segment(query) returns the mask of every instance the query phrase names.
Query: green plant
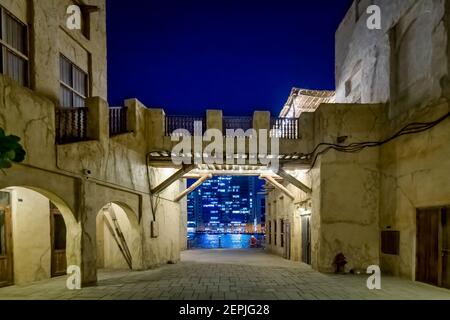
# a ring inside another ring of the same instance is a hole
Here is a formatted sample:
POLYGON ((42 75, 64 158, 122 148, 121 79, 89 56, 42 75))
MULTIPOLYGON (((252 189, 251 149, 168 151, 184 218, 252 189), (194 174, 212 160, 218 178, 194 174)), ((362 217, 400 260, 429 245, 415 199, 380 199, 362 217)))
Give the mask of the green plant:
POLYGON ((11 168, 13 163, 19 163, 24 161, 26 153, 21 144, 19 143, 21 139, 19 137, 12 135, 7 136, 2 128, 0 128, 0 170, 4 173, 3 169, 11 168))

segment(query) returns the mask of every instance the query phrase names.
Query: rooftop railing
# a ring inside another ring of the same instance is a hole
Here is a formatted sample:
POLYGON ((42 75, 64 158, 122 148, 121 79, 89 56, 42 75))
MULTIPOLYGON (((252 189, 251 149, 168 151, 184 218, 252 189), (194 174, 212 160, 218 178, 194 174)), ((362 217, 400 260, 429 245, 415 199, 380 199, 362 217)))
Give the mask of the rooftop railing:
MULTIPOLYGON (((226 116, 225 116, 223 118, 223 130, 224 136, 228 136, 227 134, 227 130, 231 130, 235 131, 240 129, 244 131, 244 136, 246 131, 253 128, 253 118, 251 117, 226 116)), ((236 136, 236 134, 233 135, 236 136)))
MULTIPOLYGON (((175 136, 174 131, 178 129, 184 129, 189 135, 193 136, 196 129, 203 134, 207 128, 206 121, 203 117, 183 116, 165 116, 165 136, 175 136)), ((299 131, 300 127, 298 118, 270 118, 270 137, 276 138, 293 140, 301 138, 299 131)), ((227 137, 227 130, 233 130, 234 132, 233 136, 236 136, 236 130, 243 130, 244 134, 250 129, 253 129, 253 117, 225 116, 222 119, 222 125, 223 135, 227 137)), ((183 136, 183 133, 177 133, 176 136, 183 136)))
POLYGON ((174 133, 175 130, 182 129, 186 130, 191 136, 194 136, 195 132, 200 132, 202 136, 206 129, 206 122, 203 117, 183 116, 165 116, 165 136, 183 136, 183 133, 174 133))
POLYGON ((110 107, 109 110, 109 118, 110 132, 110 136, 113 136, 121 134, 126 133, 128 132, 127 123, 127 115, 128 109, 125 107, 110 107))
POLYGON ((299 118, 271 118, 271 129, 270 136, 274 138, 287 139, 300 139, 299 128, 299 118))

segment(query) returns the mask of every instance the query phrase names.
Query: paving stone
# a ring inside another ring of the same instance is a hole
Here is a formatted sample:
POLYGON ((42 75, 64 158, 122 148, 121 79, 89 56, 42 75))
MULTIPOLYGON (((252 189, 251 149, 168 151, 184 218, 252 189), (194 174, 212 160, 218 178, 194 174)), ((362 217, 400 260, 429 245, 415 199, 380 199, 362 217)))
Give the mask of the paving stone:
POLYGON ((218 251, 196 250, 182 253, 182 262, 176 265, 165 265, 158 269, 139 272, 118 270, 100 270, 98 286, 75 291, 67 290, 65 284, 66 277, 55 278, 27 286, 0 288, 0 300, 7 299, 11 300, 20 299, 29 300, 33 299, 84 300, 119 300, 123 299, 142 300, 225 300, 269 300, 273 299, 302 300, 332 299, 339 300, 360 300, 425 299, 450 300, 450 291, 424 284, 386 276, 382 278, 382 290, 376 291, 366 289, 366 278, 362 276, 335 275, 321 274, 312 270, 309 266, 297 262, 287 261, 278 257, 266 254, 260 250, 222 250, 218 251))

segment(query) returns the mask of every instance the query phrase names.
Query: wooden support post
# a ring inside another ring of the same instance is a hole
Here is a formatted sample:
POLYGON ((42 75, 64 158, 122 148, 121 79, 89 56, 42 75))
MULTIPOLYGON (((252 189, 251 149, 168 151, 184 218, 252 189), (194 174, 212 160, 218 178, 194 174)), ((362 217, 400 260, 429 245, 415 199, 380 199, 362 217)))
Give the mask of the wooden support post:
POLYGON ((295 196, 286 188, 275 180, 272 176, 268 175, 261 175, 260 178, 265 180, 276 188, 280 190, 290 198, 293 200, 295 199, 295 196))
POLYGON ((277 174, 291 184, 298 188, 304 192, 308 194, 311 194, 312 192, 311 188, 308 187, 297 179, 288 173, 283 169, 280 168, 277 174))
POLYGON ((186 196, 197 189, 200 186, 207 180, 213 177, 212 176, 211 174, 206 174, 208 175, 204 175, 191 186, 180 194, 173 200, 176 202, 178 202, 186 196))
POLYGON ((179 170, 156 187, 151 190, 152 195, 153 194, 158 194, 160 193, 167 188, 173 183, 179 179, 180 179, 186 174, 195 168, 197 166, 190 164, 192 165, 186 165, 184 166, 179 170))

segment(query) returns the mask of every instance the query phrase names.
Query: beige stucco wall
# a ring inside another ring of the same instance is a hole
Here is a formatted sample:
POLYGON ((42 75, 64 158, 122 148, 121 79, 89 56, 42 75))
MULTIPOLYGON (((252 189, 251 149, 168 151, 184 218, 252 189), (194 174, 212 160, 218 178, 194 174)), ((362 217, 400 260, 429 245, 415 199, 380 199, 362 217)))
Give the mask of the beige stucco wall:
POLYGON ((75 2, 68 0, 54 0, 46 1, 32 0, 29 6, 30 22, 33 32, 30 37, 30 59, 32 63, 31 82, 32 88, 45 95, 56 103, 59 99, 59 57, 61 52, 85 71, 89 71, 90 77, 89 81, 90 95, 107 99, 106 34, 106 6, 104 0, 94 0, 84 1, 85 4, 99 6, 99 11, 90 13, 90 37, 86 38, 79 30, 68 30, 66 26, 67 17, 66 12, 67 7, 75 2))
MULTIPOLYGON (((450 205, 450 185, 449 181, 450 163, 450 124, 449 119, 425 133, 402 137, 381 148, 380 229, 385 230, 389 227, 393 230, 400 231, 400 255, 396 256, 381 254, 381 260, 382 267, 385 272, 411 279, 415 279, 416 213, 417 209, 431 208, 450 205)), ((420 116, 410 121, 433 121, 450 111, 448 102, 429 106, 420 116)))
MULTIPOLYGON (((277 226, 279 239, 279 218, 288 219, 292 224, 291 254, 294 260, 301 260, 301 220, 298 210, 300 204, 311 203, 311 260, 313 268, 325 272, 334 272, 333 263, 334 257, 341 252, 346 256, 348 263, 347 270, 364 270, 370 265, 379 263, 379 190, 380 186, 379 163, 379 149, 375 148, 355 154, 345 154, 331 151, 318 158, 314 168, 305 172, 299 171, 293 174, 306 185, 312 187, 312 194, 307 194, 291 185, 286 185, 296 196, 294 201, 277 190, 270 193, 267 204, 271 204, 269 219, 278 219, 277 226)), ((314 145, 324 142, 334 144, 339 136, 347 136, 348 142, 365 141, 376 141, 381 138, 381 130, 386 123, 385 116, 385 107, 381 105, 360 105, 324 104, 308 119, 314 124, 307 127, 314 128, 314 133, 307 135, 313 137, 314 145)), ((281 255, 285 252, 280 248, 278 238, 277 247, 269 246, 271 252, 281 255)))
POLYGON ((449 59, 447 46, 448 40, 448 21, 445 17, 449 11, 447 1, 441 0, 379 0, 371 1, 355 1, 336 33, 336 102, 341 103, 348 103, 355 102, 353 94, 346 96, 346 83, 357 71, 360 65, 361 103, 380 103, 391 102, 389 113, 391 118, 402 115, 409 108, 419 105, 423 107, 432 101, 436 101, 443 93, 448 92, 449 59), (379 5, 381 9, 382 30, 370 30, 365 26, 368 16, 365 12, 368 6, 373 4, 379 5))
POLYGON ((0 5, 7 9, 10 12, 14 15, 20 20, 24 23, 28 23, 28 11, 29 5, 27 0, 0 0, 0 5))
MULTIPOLYGON (((405 136, 392 141, 379 148, 368 149, 356 154, 346 154, 333 151, 323 155, 313 171, 313 213, 312 217, 313 233, 313 250, 312 255, 313 267, 321 271, 328 272, 332 271, 332 260, 337 253, 342 252, 348 260, 347 271, 351 269, 363 271, 371 264, 380 265, 383 272, 411 279, 415 279, 415 265, 416 213, 417 209, 443 206, 450 204, 450 186, 447 178, 450 171, 448 156, 449 152, 450 125, 448 120, 423 133, 405 136), (380 248, 380 232, 387 229, 400 231, 400 252, 398 256, 382 254, 380 248)), ((330 143, 336 137, 350 132, 349 141, 381 141, 390 137, 407 123, 388 121, 387 107, 372 105, 324 105, 315 113, 319 118, 319 123, 326 120, 327 126, 319 129, 324 135, 319 139, 330 143), (335 112, 339 109, 346 112, 335 112)), ((432 105, 408 120, 412 122, 428 122, 436 120, 450 111, 447 102, 432 105)), ((320 127, 316 119, 316 129, 320 127)))
MULTIPOLYGON (((449 53, 448 49, 449 11, 448 1, 379 0, 360 2, 359 11, 363 13, 368 4, 378 4, 382 11, 382 30, 369 31, 365 25, 367 14, 358 20, 356 1, 336 32, 336 77, 337 93, 336 98, 338 102, 352 102, 353 95, 345 96, 346 83, 351 77, 357 64, 361 63, 361 90, 362 102, 387 103, 384 117, 388 120, 382 128, 380 138, 384 139, 389 137, 409 123, 434 121, 448 112, 449 85, 449 53)), ((378 174, 373 172, 373 181, 378 180, 379 216, 379 231, 390 229, 400 231, 400 254, 396 256, 380 253, 380 263, 384 272, 412 279, 415 278, 416 209, 444 206, 450 203, 448 178, 448 139, 450 135, 448 120, 438 126, 424 133, 401 137, 379 148, 378 174)), ((320 176, 326 171, 321 169, 320 176)))
MULTIPOLYGON (((320 170, 320 182, 317 187, 313 182, 313 197, 319 197, 313 203, 313 211, 320 212, 320 230, 314 246, 313 260, 318 259, 313 263, 319 270, 327 272, 333 271, 332 263, 336 255, 342 252, 346 257, 348 262, 347 269, 365 270, 369 265, 379 264, 379 237, 378 233, 379 191, 379 148, 370 148, 358 153, 345 154, 332 150, 320 157, 320 161, 317 165, 320 170), (316 193, 318 187, 321 193, 316 193), (316 210, 315 205, 321 207, 316 210)), ((332 105, 323 105, 315 112, 316 144, 321 142, 336 143, 339 136, 348 136, 346 143, 361 141, 380 141, 382 128, 386 123, 383 116, 385 107, 381 105, 346 105, 334 104, 332 105)))

